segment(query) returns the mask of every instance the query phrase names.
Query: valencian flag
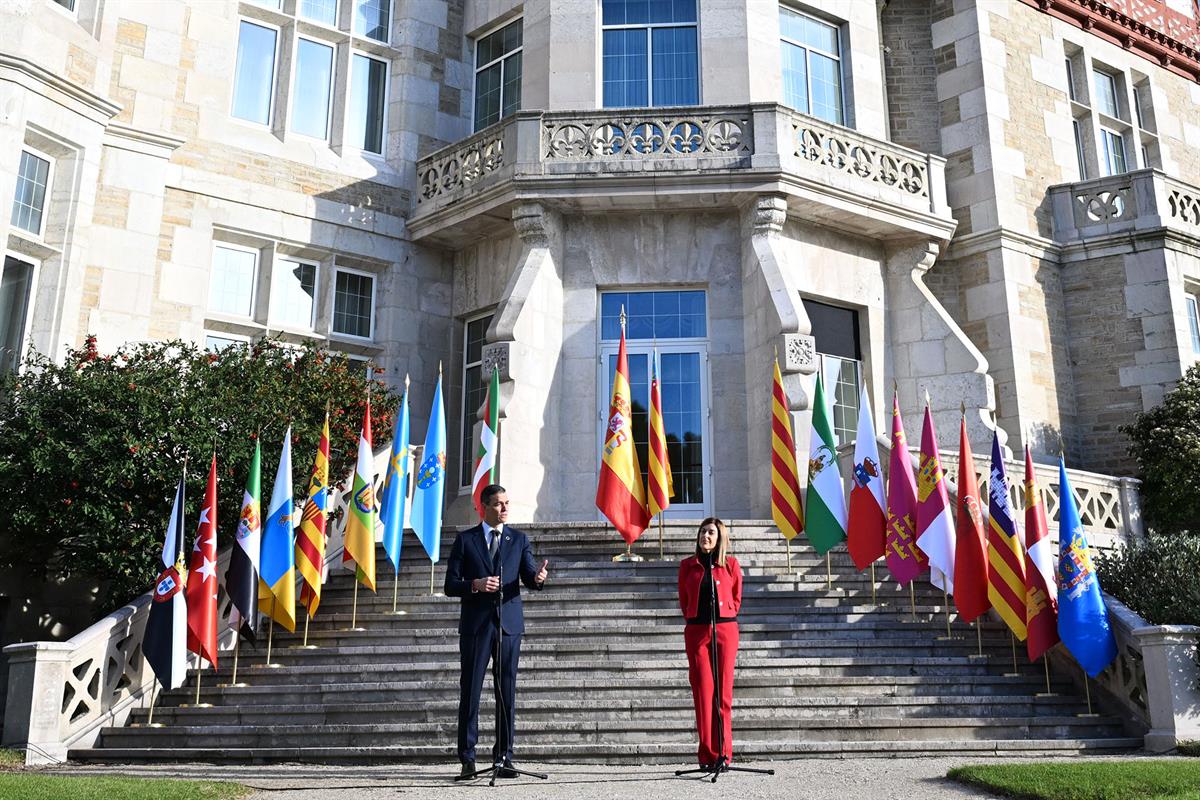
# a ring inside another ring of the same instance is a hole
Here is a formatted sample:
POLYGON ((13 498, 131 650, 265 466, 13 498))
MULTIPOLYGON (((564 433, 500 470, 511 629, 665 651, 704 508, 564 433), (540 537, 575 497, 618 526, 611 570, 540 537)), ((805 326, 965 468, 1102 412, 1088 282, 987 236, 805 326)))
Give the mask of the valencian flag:
POLYGON ((254 622, 258 608, 259 572, 261 536, 260 487, 261 455, 261 445, 256 436, 255 450, 245 488, 236 535, 236 543, 231 552, 229 567, 226 576, 226 587, 231 599, 230 626, 252 641, 255 640, 254 622))
POLYGON ((915 520, 917 509, 917 492, 897 397, 895 392, 893 398, 891 448, 887 494, 887 512, 886 560, 890 572, 900 585, 908 584, 928 567, 928 561, 923 551, 917 546, 915 520))
POLYGON ((1025 610, 1025 575, 1023 551, 1018 535, 1009 500, 1009 486, 997 430, 993 438, 989 484, 989 519, 988 552, 989 601, 1018 640, 1025 641, 1027 633, 1025 610))
POLYGON ((1115 638, 1109 623, 1107 610, 1090 556, 1089 549, 1062 459, 1060 457, 1060 523, 1059 528, 1060 550, 1057 574, 1058 586, 1058 632, 1063 643, 1090 676, 1095 677, 1114 661, 1118 652, 1115 638))
POLYGON ((315 455, 310 481, 297 535, 295 552, 296 566, 302 578, 300 602, 305 607, 310 618, 315 615, 320 603, 324 568, 325 538, 329 500, 328 482, 330 447, 329 438, 329 414, 327 410, 317 451, 315 455))
POLYGON ((849 500, 848 527, 848 551, 856 566, 861 571, 885 554, 886 522, 883 477, 874 425, 865 385, 861 393, 854 455, 853 484, 849 500))
POLYGON ((183 563, 183 540, 185 495, 184 478, 180 477, 161 555, 161 562, 164 568, 156 580, 150 611, 143 638, 143 654, 158 680, 167 689, 179 688, 185 680, 186 664, 186 611, 183 591, 186 579, 186 569, 183 563))
POLYGON ((1060 641, 1057 628, 1057 589, 1055 555, 1050 537, 1040 488, 1037 483, 1029 447, 1025 446, 1025 538, 1027 651, 1032 662, 1060 641))
POLYGON ((356 566, 356 579, 373 592, 376 588, 375 575, 375 537, 376 507, 374 491, 373 447, 371 423, 371 409, 369 398, 366 405, 358 446, 356 466, 352 481, 352 490, 347 509, 348 513, 344 537, 343 563, 353 561, 356 566))
POLYGON ((267 517, 263 527, 260 569, 259 609, 290 631, 295 631, 295 591, 294 546, 291 450, 291 429, 290 424, 285 433, 267 517))
POLYGON ((928 557, 931 573, 931 584, 949 593, 954 593, 953 581, 955 558, 955 532, 953 527, 952 514, 940 461, 935 428, 928 404, 925 405, 917 485, 917 545, 928 557))
POLYGON ((624 326, 622 326, 617 365, 613 380, 613 387, 595 504, 615 527, 628 545, 632 545, 649 524, 639 463, 633 437, 632 422, 631 395, 628 378, 629 372, 626 352, 624 326))
POLYGON ((954 572, 954 599, 961 620, 970 623, 991 608, 988 592, 987 547, 974 461, 967 434, 964 416, 960 424, 960 448, 958 482, 958 503, 956 553, 954 572))
POLYGON ((411 526, 432 561, 436 563, 440 558, 441 545, 440 540, 446 473, 446 430, 442 394, 442 381, 439 373, 422 455, 422 461, 415 474, 416 486, 411 514, 411 526))
POLYGON ((499 369, 493 366, 487 392, 486 403, 486 416, 481 427, 479 447, 476 454, 472 493, 475 508, 481 519, 483 518, 482 492, 486 486, 498 482, 496 477, 499 445, 498 430, 499 369))
POLYGON ((789 405, 784 389, 778 362, 776 359, 773 368, 771 441, 772 447, 771 494, 772 518, 786 540, 792 540, 804 526, 804 517, 801 502, 794 442, 789 405))
POLYGON ((211 462, 204 501, 200 514, 194 545, 190 559, 189 578, 185 592, 187 611, 187 649, 217 666, 217 603, 218 585, 216 572, 217 560, 216 525, 217 487, 215 452, 211 462))
POLYGON ((397 418, 381 500, 380 515, 384 529, 383 545, 388 558, 397 573, 399 568, 407 498, 407 485, 409 454, 409 415, 408 394, 407 390, 401 399, 401 408, 397 418))
POLYGON ((833 434, 828 405, 825 396, 822 376, 818 372, 814 397, 808 476, 805 533, 817 553, 823 555, 846 538, 847 514, 843 480, 839 469, 836 440, 833 434))
POLYGON ((648 514, 652 518, 668 508, 674 493, 673 477, 669 461, 662 410, 661 393, 657 366, 658 354, 655 350, 652 366, 650 394, 650 406, 647 486, 648 514))

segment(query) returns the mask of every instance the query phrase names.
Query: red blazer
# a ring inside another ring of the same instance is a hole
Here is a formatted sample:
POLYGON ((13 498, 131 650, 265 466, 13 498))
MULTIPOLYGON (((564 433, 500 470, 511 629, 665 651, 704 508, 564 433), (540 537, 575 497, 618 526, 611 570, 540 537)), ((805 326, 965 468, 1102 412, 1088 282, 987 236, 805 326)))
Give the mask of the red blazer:
MULTIPOLYGON (((742 576, 740 566, 735 557, 727 554, 725 567, 714 566, 713 573, 718 604, 718 616, 730 617, 738 615, 742 599, 742 576)), ((685 619, 695 618, 698 612, 699 592, 705 571, 697 556, 693 555, 683 560, 680 565, 678 581, 680 606, 685 619)))

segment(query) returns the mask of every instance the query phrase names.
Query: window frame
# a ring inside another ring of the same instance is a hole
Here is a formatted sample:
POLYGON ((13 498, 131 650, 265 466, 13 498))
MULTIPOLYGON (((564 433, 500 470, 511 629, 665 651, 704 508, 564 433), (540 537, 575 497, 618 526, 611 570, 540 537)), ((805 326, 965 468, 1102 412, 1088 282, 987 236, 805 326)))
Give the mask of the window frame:
POLYGON ((286 129, 288 134, 301 137, 306 140, 331 145, 334 124, 333 111, 335 92, 337 86, 338 44, 306 34, 301 33, 297 30, 293 38, 291 65, 291 77, 289 82, 290 100, 286 129), (297 105, 294 101, 298 93, 296 81, 300 63, 300 40, 330 49, 330 69, 327 99, 325 109, 325 133, 322 138, 297 130, 295 124, 297 105))
POLYGON ((249 344, 253 341, 253 337, 244 334, 240 334, 222 331, 217 331, 206 328, 202 331, 205 337, 204 346, 206 352, 218 354, 223 350, 211 350, 208 345, 208 340, 210 337, 215 338, 226 339, 233 343, 242 343, 249 344))
POLYGON ((1129 154, 1125 139, 1125 135, 1102 124, 1098 126, 1101 146, 1099 154, 1102 167, 1106 177, 1126 174, 1129 170, 1129 154), (1123 169, 1119 170, 1113 169, 1112 156, 1114 151, 1109 148, 1113 138, 1120 141, 1120 152, 1123 169))
POLYGON ((51 4, 59 8, 61 12, 67 15, 73 20, 78 20, 78 12, 79 0, 68 0, 72 3, 70 8, 62 4, 61 0, 50 0, 51 4))
POLYGON ((349 32, 352 37, 380 45, 391 47, 395 20, 395 0, 388 0, 388 11, 387 38, 383 40, 376 39, 364 33, 357 32, 355 26, 358 4, 363 0, 350 0, 350 17, 349 32))
POLYGON ((14 372, 19 373, 28 352, 32 319, 37 297, 40 274, 43 264, 41 259, 33 257, 26 253, 11 248, 7 248, 0 252, 0 281, 8 258, 30 265, 30 289, 22 325, 22 332, 19 343, 19 350, 15 359, 16 365, 14 372))
POLYGON ((206 318, 228 320, 242 322, 255 322, 259 298, 259 280, 262 273, 262 266, 263 254, 262 249, 213 238, 212 243, 212 249, 209 260, 209 271, 208 292, 204 310, 206 318), (212 308, 213 284, 215 253, 218 248, 251 253, 254 257, 254 271, 250 284, 249 312, 245 315, 238 314, 212 308))
POLYGON ((494 124, 504 120, 505 116, 503 112, 504 104, 505 69, 504 64, 509 57, 518 52, 522 54, 521 79, 524 75, 524 19, 523 14, 503 22, 497 23, 483 31, 472 39, 473 49, 472 59, 474 64, 473 79, 473 90, 471 106, 471 126, 473 133, 483 129, 477 126, 476 109, 476 99, 478 95, 478 84, 480 72, 498 63, 501 68, 500 91, 500 115, 494 124), (521 23, 522 41, 520 46, 481 66, 479 64, 479 44, 485 38, 517 22, 521 23))
MULTIPOLYGON (((468 425, 468 414, 472 412, 467 407, 467 373, 470 368, 479 366, 482 378, 483 350, 486 345, 486 327, 484 333, 484 340, 481 346, 479 362, 467 361, 470 325, 481 320, 494 318, 496 310, 492 309, 463 318, 462 343, 460 352, 462 360, 460 396, 460 433, 462 439, 460 451, 464 450, 469 455, 472 449, 465 444, 468 440, 474 445, 474 422, 468 425)), ((460 483, 458 487, 458 495, 470 493, 472 477, 468 477, 465 483, 460 483)), ((460 464, 459 478, 461 482, 463 472, 468 471, 465 464, 460 464)))
POLYGON ((1088 174, 1085 150, 1084 149, 1083 128, 1078 118, 1073 118, 1072 125, 1075 143, 1075 148, 1080 181, 1088 180, 1088 174))
POLYGON ((11 222, 12 212, 17 202, 16 191, 18 186, 14 181, 14 192, 9 209, 10 230, 18 236, 29 237, 38 242, 44 242, 47 223, 52 198, 57 162, 55 157, 38 148, 23 142, 18 151, 17 169, 16 173, 18 181, 20 180, 20 169, 21 155, 26 153, 47 163, 47 169, 45 193, 40 211, 39 229, 36 233, 11 222))
POLYGON ((329 23, 309 17, 303 14, 303 10, 305 0, 295 0, 293 15, 295 20, 317 26, 326 30, 333 31, 339 31, 340 14, 342 10, 341 0, 333 0, 334 5, 333 22, 329 23))
MULTIPOLYGON (((345 147, 369 158, 386 159, 391 85, 391 61, 373 55, 366 51, 351 47, 349 53, 349 65, 346 88, 346 113, 344 119, 343 143, 345 147), (350 106, 355 86, 354 81, 354 59, 357 55, 384 65, 384 77, 383 108, 381 138, 381 150, 376 152, 348 142, 348 131, 350 124, 350 106)), ((333 80, 336 85, 336 74, 333 80)))
POLYGON ((1064 56, 1069 101, 1078 102, 1077 92, 1075 84, 1074 66, 1070 56, 1064 56))
POLYGON ((280 25, 267 22, 255 17, 247 17, 238 15, 238 36, 235 42, 233 79, 231 89, 231 97, 228 114, 230 119, 242 124, 251 126, 260 130, 273 131, 278 107, 278 89, 279 67, 283 31, 280 25), (265 123, 237 116, 233 111, 237 100, 238 75, 237 60, 237 46, 240 42, 241 24, 248 24, 273 31, 275 35, 274 48, 272 56, 272 72, 270 89, 268 93, 269 102, 267 119, 265 123))
POLYGON ((701 34, 701 0, 695 0, 696 6, 695 22, 686 23, 630 23, 607 25, 603 19, 603 1, 600 1, 597 16, 600 30, 597 52, 600 63, 597 72, 599 80, 599 99, 598 108, 603 109, 616 109, 639 108, 643 106, 605 106, 604 101, 604 32, 611 30, 646 30, 646 73, 647 99, 646 108, 663 108, 672 106, 655 106, 653 92, 654 75, 653 70, 653 39, 652 28, 680 28, 693 27, 696 32, 696 72, 697 100, 695 104, 685 104, 685 107, 704 105, 703 84, 703 40, 701 34))
POLYGON ((376 316, 379 274, 371 271, 351 267, 339 264, 335 259, 332 270, 332 289, 330 294, 329 319, 329 335, 331 339, 335 337, 357 342, 374 342, 374 334, 376 330, 376 316), (356 334, 343 332, 335 330, 336 318, 337 288, 337 276, 342 272, 371 278, 371 301, 369 319, 369 335, 365 337, 356 334))
POLYGON ((1200 301, 1195 290, 1190 287, 1185 287, 1185 306, 1189 327, 1189 335, 1191 346, 1191 354, 1194 359, 1200 359, 1200 301))
POLYGON ((1094 109, 1100 114, 1119 120, 1125 120, 1121 115, 1122 109, 1121 96, 1122 76, 1103 68, 1093 65, 1092 69, 1093 77, 1093 88, 1095 96, 1094 109), (1101 77, 1105 78, 1110 82, 1112 89, 1113 113, 1109 113, 1101 104, 1102 100, 1101 93, 1098 88, 1097 81, 1101 77))
POLYGON ((317 324, 322 270, 320 261, 279 253, 276 248, 271 266, 271 278, 270 301, 268 306, 267 319, 268 326, 287 331, 292 331, 310 334, 315 332, 317 324), (275 316, 277 307, 281 304, 278 297, 279 285, 276 278, 281 272, 281 265, 283 261, 310 266, 314 268, 312 309, 310 313, 310 320, 307 327, 298 327, 275 316))
MULTIPOLYGON (((840 53, 835 55, 828 52, 794 40, 784 36, 780 25, 779 41, 797 47, 805 52, 806 82, 808 109, 804 110, 796 109, 787 103, 785 98, 781 98, 781 105, 807 115, 835 125, 847 127, 847 118, 846 77, 844 69, 845 61, 840 53), (839 109, 841 118, 840 122, 828 120, 813 113, 812 109, 813 105, 811 57, 812 51, 837 62, 839 79, 839 109)), ((840 50, 845 50, 844 33, 843 26, 834 24, 815 15, 799 9, 786 3, 779 3, 780 12, 787 11, 834 29, 840 50)), ((782 63, 780 73, 782 89, 782 63)))

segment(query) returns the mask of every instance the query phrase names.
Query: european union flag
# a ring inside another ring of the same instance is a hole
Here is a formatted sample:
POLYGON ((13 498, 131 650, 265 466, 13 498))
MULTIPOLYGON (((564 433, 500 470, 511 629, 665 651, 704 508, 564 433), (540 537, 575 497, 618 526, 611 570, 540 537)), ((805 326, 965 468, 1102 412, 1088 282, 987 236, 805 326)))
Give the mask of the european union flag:
POLYGON ((407 391, 402 399, 402 407, 396 424, 381 502, 380 517, 384 527, 383 545, 389 559, 397 572, 400 559, 407 493, 407 484, 409 451, 409 416, 408 395, 407 391))
POLYGON ((1095 677, 1116 659, 1118 650, 1105 605, 1063 462, 1060 457, 1060 502, 1059 527, 1060 549, 1057 573, 1058 591, 1058 629, 1061 640, 1090 677, 1095 677))
POLYGON ((446 472, 446 432, 443 406, 441 378, 439 374, 421 461, 416 471, 416 487, 411 515, 412 528, 432 561, 436 563, 440 558, 440 540, 446 472))

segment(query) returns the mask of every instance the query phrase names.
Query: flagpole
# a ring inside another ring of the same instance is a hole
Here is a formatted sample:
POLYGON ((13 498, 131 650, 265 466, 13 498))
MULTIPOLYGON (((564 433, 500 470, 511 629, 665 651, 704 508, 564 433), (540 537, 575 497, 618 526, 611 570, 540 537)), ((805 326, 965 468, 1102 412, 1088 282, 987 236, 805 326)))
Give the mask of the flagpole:
POLYGON ((876 583, 875 564, 873 561, 870 566, 871 576, 872 605, 877 607, 876 583))
POLYGON ((237 677, 238 661, 240 645, 240 631, 235 631, 235 639, 234 658, 232 675, 230 685, 237 685, 237 677))
POLYGON ((658 516, 659 526, 659 560, 665 560, 664 551, 664 529, 663 514, 661 510, 658 516))
POLYGON ((790 539, 785 539, 787 558, 787 566, 788 574, 791 575, 793 574, 792 562, 790 539))
POLYGON ((393 606, 392 613, 397 614, 398 589, 399 575, 399 567, 397 562, 397 564, 394 576, 393 589, 393 606))
MULTIPOLYGON (((952 638, 951 629, 950 608, 949 606, 948 593, 943 584, 943 591, 946 627, 946 639, 948 640, 952 638)), ((943 583, 945 582, 945 578, 943 575, 943 583)))
POLYGON ((827 591, 832 591, 831 561, 830 553, 826 550, 825 556, 825 560, 827 571, 827 591))
POLYGON ((196 687, 194 705, 199 706, 200 702, 201 684, 201 679, 202 675, 201 671, 202 667, 201 658, 198 652, 196 655, 196 687))
POLYGON ((915 597, 914 580, 909 581, 912 621, 916 623, 917 619, 915 601, 915 597))
POLYGON ((1051 689, 1050 675, 1048 663, 1048 653, 1043 653, 1042 660, 1044 669, 1046 688, 1046 692, 1043 694, 1034 695, 1040 697, 1048 697, 1055 696, 1051 689))
POLYGON ((158 680, 156 675, 152 682, 148 714, 147 727, 154 727, 153 718, 153 713, 155 700, 156 690, 158 686, 158 680))
POLYGON ((1010 642, 1013 666, 1013 672, 1008 675, 1014 677, 1020 675, 1017 661, 1016 650, 1016 640, 1010 629, 1010 642))
POLYGON ((265 666, 270 667, 271 665, 271 654, 273 642, 274 614, 276 602, 276 599, 273 595, 271 605, 271 611, 269 621, 269 626, 268 643, 265 666))
POLYGON ((435 581, 435 564, 431 559, 430 580, 430 594, 432 597, 435 593, 434 589, 435 589, 434 583, 435 581))
POLYGON ((1094 713, 1090 694, 1090 680, 1088 674, 1084 670, 1084 684, 1088 710, 1087 714, 1078 714, 1077 717, 1094 717, 1099 716, 1094 713))
POLYGON ((309 627, 309 623, 311 618, 311 613, 306 613, 305 621, 305 625, 302 643, 302 648, 308 648, 307 641, 309 627))
POLYGON ((977 641, 978 655, 981 659, 983 657, 982 640, 981 628, 977 619, 973 624, 977 634, 977 641))
POLYGON ((356 571, 353 595, 352 613, 351 630, 356 630, 357 598, 359 583, 357 573, 357 569, 356 571))

